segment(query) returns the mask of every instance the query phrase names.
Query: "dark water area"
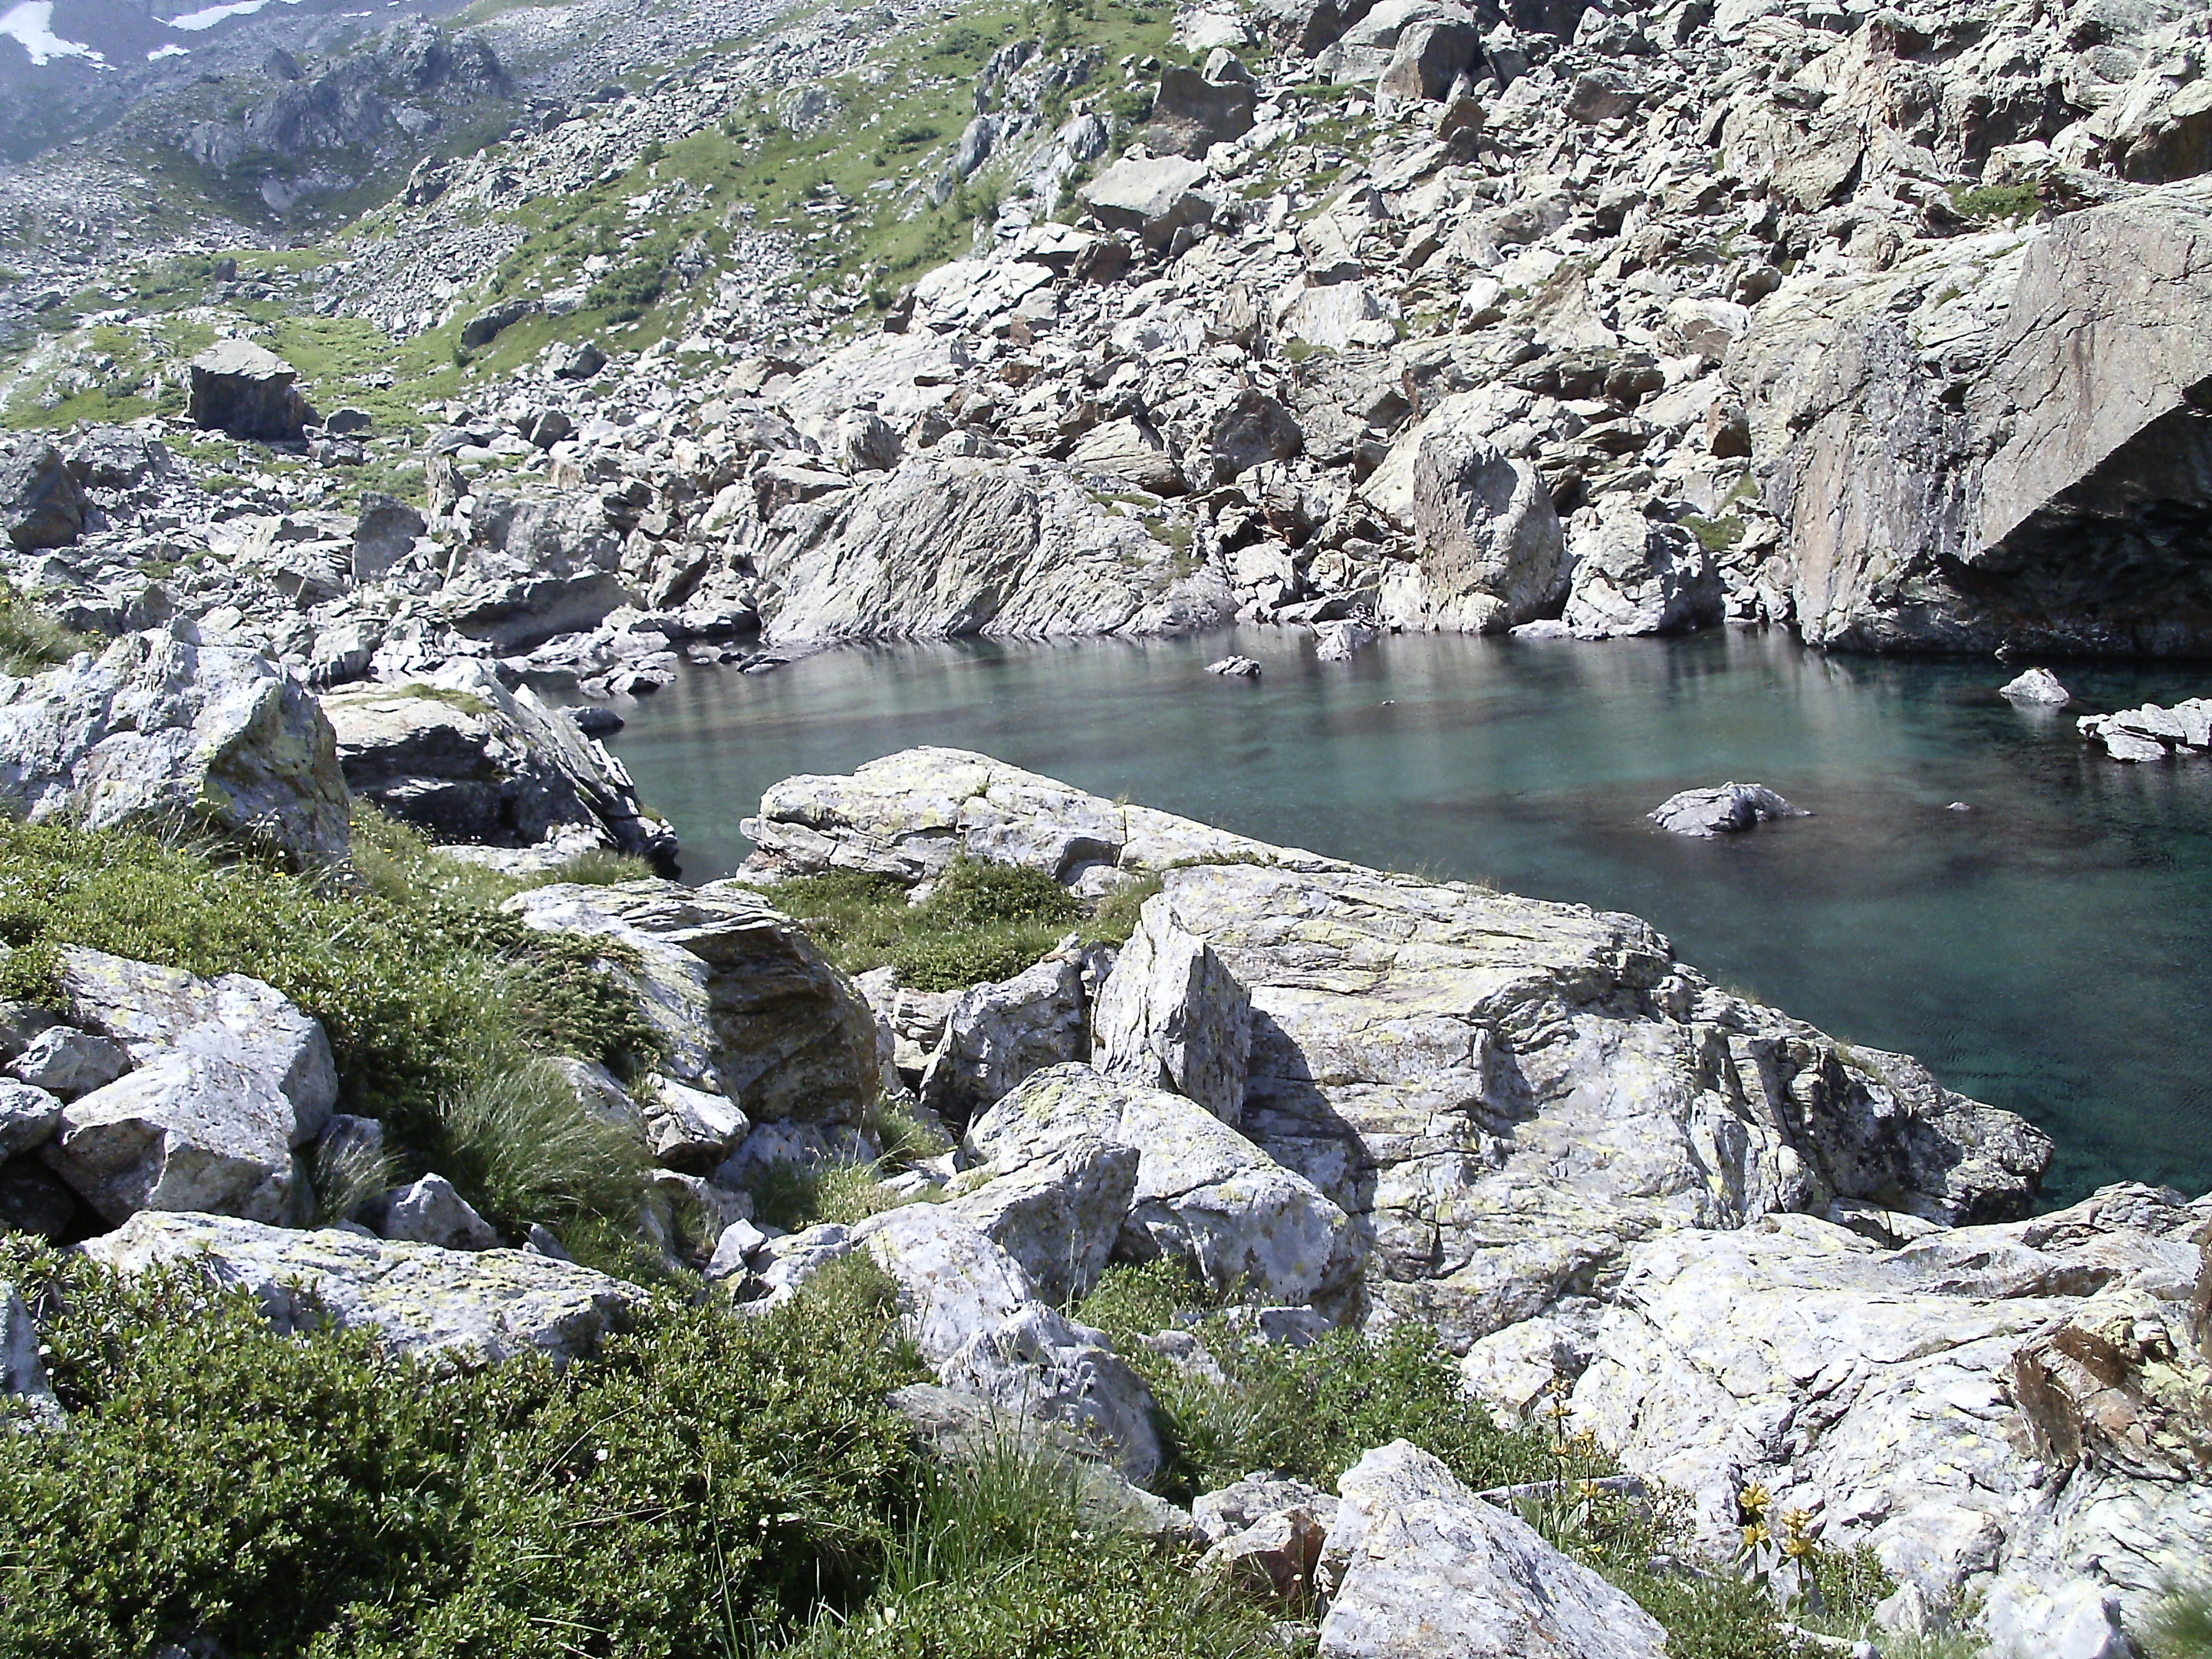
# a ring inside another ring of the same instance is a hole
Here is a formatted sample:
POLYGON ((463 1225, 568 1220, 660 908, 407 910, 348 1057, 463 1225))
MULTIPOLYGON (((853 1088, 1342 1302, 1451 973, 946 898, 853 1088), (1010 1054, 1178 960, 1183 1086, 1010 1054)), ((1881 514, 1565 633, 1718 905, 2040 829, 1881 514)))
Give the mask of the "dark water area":
POLYGON ((688 879, 726 874, 750 850, 738 828, 769 784, 795 772, 835 772, 925 742, 975 749, 1092 790, 1370 865, 1485 880, 1511 891, 1642 915, 1710 978, 1771 1001, 1844 1040, 1918 1054, 1951 1088, 2027 1114, 2059 1143, 2047 1195, 2060 1201, 2123 1176, 2212 1189, 2212 975, 2204 950, 2212 902, 2212 763, 2123 767, 2076 736, 2075 714, 2200 694, 2212 670, 2188 665, 2055 665, 2078 702, 2060 714, 2014 709, 1994 691, 2014 671, 1995 662, 1825 657, 1779 635, 1717 632, 1676 641, 1597 643, 1389 637, 1349 664, 1318 664, 1305 637, 1259 629, 1180 641, 843 647, 763 676, 703 669, 634 706, 612 745, 682 836, 688 879), (1708 842, 1661 834, 1643 816, 1675 790, 1733 781, 1766 782, 1817 815, 1708 842), (1264 662, 1258 683, 1215 679, 1201 665, 1235 649, 1264 662))

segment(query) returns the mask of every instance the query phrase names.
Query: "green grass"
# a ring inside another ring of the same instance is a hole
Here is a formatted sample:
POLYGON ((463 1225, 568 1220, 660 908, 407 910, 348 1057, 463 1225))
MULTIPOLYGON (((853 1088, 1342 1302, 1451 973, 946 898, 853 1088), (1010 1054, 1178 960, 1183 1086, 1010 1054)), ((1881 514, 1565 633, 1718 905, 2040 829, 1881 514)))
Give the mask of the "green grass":
POLYGON ((1745 535, 1747 527, 1741 518, 1733 514, 1714 519, 1689 514, 1681 521, 1709 553, 1722 553, 1738 544, 1745 535))
POLYGON ((2158 1659, 2212 1659, 2212 1585, 2202 1584, 2176 1586, 2157 1606, 2150 1619, 2147 1633, 2150 1652, 2158 1659))
POLYGON ((641 1073, 658 1054, 658 1035, 600 964, 621 955, 601 941, 534 931, 492 907, 520 885, 513 878, 434 856, 412 832, 356 809, 356 887, 287 872, 208 845, 172 846, 153 837, 0 820, 0 995, 52 1000, 59 945, 75 944, 212 976, 236 971, 270 983, 324 1023, 338 1066, 341 1109, 382 1120, 404 1173, 436 1170, 508 1220, 563 1221, 562 1214, 516 1215, 482 1165, 455 1137, 449 1103, 495 1086, 543 1054, 598 1059, 626 1076, 641 1073))
POLYGON ((1064 889, 1038 871, 963 858, 946 869, 923 904, 909 905, 906 888, 892 878, 840 871, 780 884, 772 890, 775 902, 803 924, 839 966, 854 974, 887 964, 897 967, 903 985, 926 991, 953 990, 1012 976, 1048 953, 1083 920, 1080 906, 1064 889))
POLYGON ((924 1472, 884 1394, 919 1372, 895 1333, 891 1286, 863 1261, 834 1266, 785 1309, 751 1317, 664 1298, 591 1358, 562 1369, 531 1358, 474 1374, 377 1359, 360 1334, 275 1335, 243 1293, 215 1296, 186 1269, 125 1286, 85 1260, 0 1241, 0 1268, 33 1305, 58 1395, 71 1418, 68 1434, 0 1436, 0 1652, 82 1659, 149 1653, 179 1639, 233 1655, 394 1659, 428 1654, 544 1659, 580 1653, 721 1659, 736 1632, 764 1638, 859 1602, 912 1529, 924 1472))
POLYGON ((0 672, 21 677, 66 661, 79 650, 98 649, 103 642, 70 630, 36 605, 17 594, 4 580, 0 580, 0 672))
POLYGON ((507 1231, 520 1232, 533 1221, 586 1218, 634 1224, 651 1161, 640 1122, 610 1120, 583 1101, 559 1069, 543 1059, 516 1060, 511 1052, 495 1051, 484 1055, 440 1103, 441 1147, 450 1180, 480 1196, 486 1218, 507 1231))
POLYGON ((1979 223, 2010 222, 2031 216, 2043 205, 2034 185, 2024 184, 1955 189, 1951 197, 1952 206, 1964 218, 1979 223))

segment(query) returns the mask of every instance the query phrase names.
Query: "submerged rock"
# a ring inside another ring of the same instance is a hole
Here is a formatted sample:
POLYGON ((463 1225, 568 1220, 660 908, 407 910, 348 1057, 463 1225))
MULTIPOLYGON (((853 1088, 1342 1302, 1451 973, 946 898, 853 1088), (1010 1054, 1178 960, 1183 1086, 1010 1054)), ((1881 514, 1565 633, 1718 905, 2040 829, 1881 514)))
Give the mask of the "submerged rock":
POLYGON ((1671 797, 1647 816, 1668 833, 1702 838, 1744 830, 1760 823, 1785 818, 1813 816, 1808 811, 1794 806, 1779 793, 1764 785, 1727 783, 1714 788, 1686 791, 1671 797))

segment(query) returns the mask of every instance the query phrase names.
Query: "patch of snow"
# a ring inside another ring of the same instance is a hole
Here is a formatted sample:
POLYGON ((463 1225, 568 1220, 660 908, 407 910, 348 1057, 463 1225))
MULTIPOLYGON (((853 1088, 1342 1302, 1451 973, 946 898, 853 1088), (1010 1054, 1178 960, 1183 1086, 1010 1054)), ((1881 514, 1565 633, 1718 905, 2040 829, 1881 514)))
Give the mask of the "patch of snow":
POLYGON ((53 0, 24 0, 0 16, 0 35, 15 39, 24 47, 33 65, 42 66, 57 58, 80 58, 105 67, 105 56, 86 45, 61 39, 52 32, 53 0))

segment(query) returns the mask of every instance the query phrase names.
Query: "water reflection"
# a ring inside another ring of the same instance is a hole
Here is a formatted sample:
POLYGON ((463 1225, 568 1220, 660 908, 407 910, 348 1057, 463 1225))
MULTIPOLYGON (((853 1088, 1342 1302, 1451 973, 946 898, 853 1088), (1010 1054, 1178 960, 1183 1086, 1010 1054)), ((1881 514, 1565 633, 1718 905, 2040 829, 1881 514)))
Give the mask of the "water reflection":
MULTIPOLYGON (((2013 671, 1995 664, 1819 656, 1780 636, 1732 634, 1593 646, 1455 638, 1393 638, 1347 665, 1317 665, 1303 639, 1254 630, 1192 641, 853 647, 755 678, 705 670, 635 707, 615 746, 684 836, 687 874, 701 878, 731 869, 748 849, 737 827, 769 783, 796 771, 840 771, 914 743, 951 744, 1267 838, 1646 915, 1712 977, 1758 993, 1852 1041, 1918 1053, 1954 1088, 2027 1112, 2060 1139, 2062 1194, 2124 1175, 2212 1188, 2212 1093, 2199 1059, 2212 1036, 2201 933, 2212 882, 2212 765, 2123 769, 2087 751, 2066 716, 2014 709, 1992 690, 2013 671), (1819 815, 1718 843, 1688 842, 1655 833, 1641 815, 1674 790, 1731 778, 1769 783, 1819 815), (1264 663, 1258 683, 1206 677, 1201 664, 1235 649, 1264 663)), ((2185 666, 2074 666, 2061 674, 2091 708, 2172 701, 2202 689, 2185 666)))

